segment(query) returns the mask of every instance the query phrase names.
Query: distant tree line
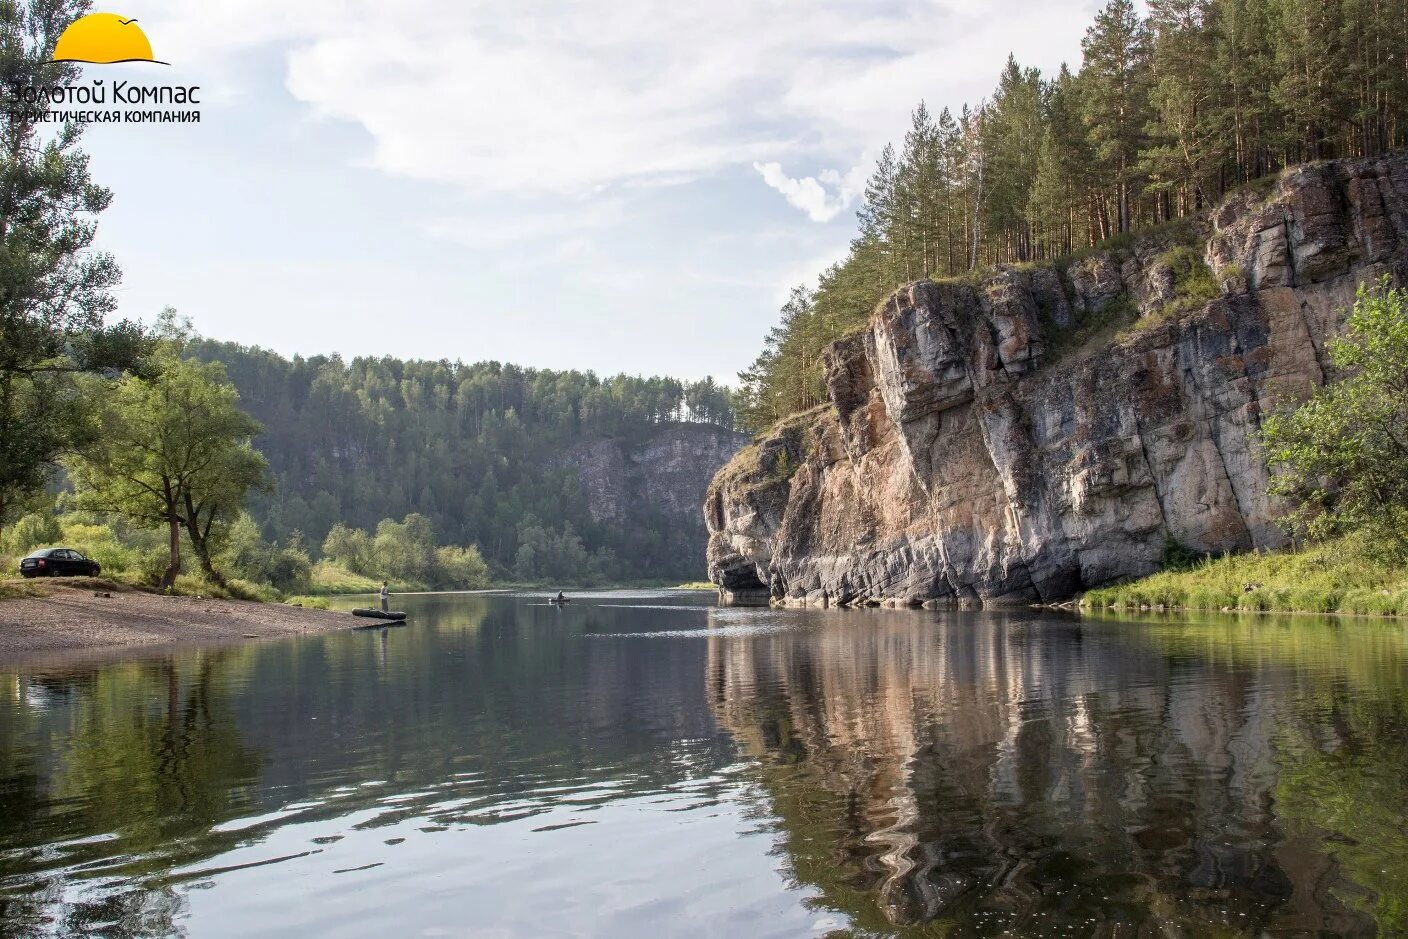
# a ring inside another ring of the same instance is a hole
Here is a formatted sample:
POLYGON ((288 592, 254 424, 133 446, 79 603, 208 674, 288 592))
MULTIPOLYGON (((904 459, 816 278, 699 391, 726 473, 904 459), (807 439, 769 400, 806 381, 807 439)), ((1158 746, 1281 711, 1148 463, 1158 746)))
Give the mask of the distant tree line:
MULTIPOLYGON (((350 530, 376 541, 392 518, 421 517, 442 544, 475 545, 497 579, 575 582, 696 578, 701 567, 702 521, 662 515, 639 505, 629 524, 598 522, 591 514, 575 468, 563 458, 574 445, 605 437, 638 439, 672 422, 684 421, 733 428, 733 391, 708 378, 695 382, 622 375, 603 378, 589 372, 539 370, 494 362, 404 361, 391 358, 285 357, 262 349, 191 338, 184 354, 202 361, 219 361, 240 394, 241 403, 263 426, 254 444, 269 463, 272 486, 252 494, 248 508, 266 538, 284 542, 294 531, 325 551, 350 530)), ((424 572, 403 574, 358 561, 349 570, 434 585, 439 579, 424 572)))
POLYGON ((824 400, 819 364, 824 347, 865 320, 878 299, 901 283, 928 276, 951 277, 991 265, 1045 260, 1206 209, 1231 190, 1295 163, 1323 158, 1373 156, 1404 145, 1408 132, 1408 0, 1149 0, 1147 17, 1140 17, 1130 0, 1110 0, 1086 31, 1081 69, 1045 76, 1010 57, 990 98, 933 114, 922 102, 899 149, 886 145, 865 191, 857 235, 847 258, 823 272, 815 286, 794 289, 757 360, 742 375, 741 420, 755 429, 824 400))

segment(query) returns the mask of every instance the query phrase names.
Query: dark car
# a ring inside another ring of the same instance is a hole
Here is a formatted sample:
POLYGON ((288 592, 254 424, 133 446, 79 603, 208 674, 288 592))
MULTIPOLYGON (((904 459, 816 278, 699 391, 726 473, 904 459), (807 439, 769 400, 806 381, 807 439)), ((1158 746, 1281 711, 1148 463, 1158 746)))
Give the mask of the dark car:
POLYGON ((20 561, 20 573, 25 577, 50 576, 97 576, 101 571, 100 564, 69 548, 56 547, 36 550, 20 561))

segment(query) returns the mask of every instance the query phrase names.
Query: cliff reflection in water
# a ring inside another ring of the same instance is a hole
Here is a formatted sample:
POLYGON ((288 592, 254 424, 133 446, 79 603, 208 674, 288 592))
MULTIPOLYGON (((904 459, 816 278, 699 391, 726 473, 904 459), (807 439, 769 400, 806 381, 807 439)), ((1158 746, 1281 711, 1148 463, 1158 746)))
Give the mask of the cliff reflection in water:
POLYGON ((1403 934, 1408 928, 1408 783, 1407 645, 1402 627, 1386 623, 1244 622, 1136 626, 978 613, 939 620, 931 614, 878 611, 864 623, 853 613, 809 613, 814 629, 710 639, 708 685, 712 706, 747 754, 755 757, 797 879, 822 888, 825 903, 851 915, 858 926, 891 933, 896 927, 958 925, 961 932, 1037 934, 1064 926, 1086 934, 1182 927, 1196 932, 1328 931, 1340 934, 1403 934))

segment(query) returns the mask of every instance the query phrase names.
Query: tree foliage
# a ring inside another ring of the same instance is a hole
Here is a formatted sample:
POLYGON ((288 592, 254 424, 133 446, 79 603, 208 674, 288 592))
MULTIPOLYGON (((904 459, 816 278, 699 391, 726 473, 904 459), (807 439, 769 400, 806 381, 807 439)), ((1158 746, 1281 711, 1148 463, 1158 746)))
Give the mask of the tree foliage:
POLYGON ((184 527, 205 574, 218 584, 224 580, 213 564, 213 554, 231 522, 238 518, 248 492, 265 484, 266 462, 250 443, 261 426, 239 408, 239 397, 220 364, 183 360, 169 350, 158 358, 153 378, 128 375, 101 401, 100 432, 68 462, 75 506, 85 510, 119 515, 140 524, 168 529, 170 558, 161 586, 170 587, 181 568, 180 531, 184 527))
POLYGON ((1082 68, 1045 77, 1009 57, 989 99, 955 110, 919 104, 900 148, 884 147, 857 211, 858 231, 846 259, 823 272, 815 285, 794 290, 754 364, 742 373, 741 417, 754 430, 823 401, 821 362, 825 346, 863 324, 878 301, 902 283, 928 276, 957 277, 984 266, 1055 259, 1106 239, 1204 210, 1233 188, 1297 162, 1319 158, 1373 156, 1408 142, 1408 0, 1151 0, 1143 17, 1129 0, 1108 0, 1086 32, 1082 68))
POLYGON ((384 519, 378 523, 374 534, 339 523, 332 527, 322 545, 324 556, 355 573, 404 586, 441 589, 476 589, 490 586, 488 566, 476 546, 438 545, 429 518, 413 512, 398 523, 390 519, 384 519))
POLYGON ((1317 537, 1345 530, 1369 532, 1373 543, 1400 557, 1408 557, 1408 291, 1391 288, 1387 279, 1374 285, 1362 285, 1348 323, 1348 334, 1329 343, 1330 359, 1346 376, 1321 388, 1308 401, 1294 409, 1269 415, 1263 423, 1262 438, 1270 465, 1276 470, 1271 489, 1300 507, 1293 520, 1317 537))
MULTIPOLYGON (((111 193, 91 180, 87 156, 78 148, 82 127, 71 123, 51 129, 36 123, 33 111, 6 100, 0 110, 0 525, 30 495, 42 488, 54 463, 90 429, 85 396, 73 376, 83 373, 105 373, 132 365, 146 349, 141 329, 133 323, 105 324, 104 319, 116 306, 110 291, 121 275, 112 257, 93 249, 96 216, 109 206, 111 193)), ((29 86, 68 87, 81 76, 77 65, 49 61, 54 44, 65 27, 89 8, 86 2, 40 1, 0 4, 0 90, 29 86)))
POLYGON ((733 391, 707 378, 691 383, 663 377, 598 376, 589 372, 536 370, 495 362, 404 361, 388 358, 295 357, 291 360, 265 350, 196 339, 186 346, 185 355, 224 364, 246 407, 264 428, 255 444, 269 461, 274 486, 251 497, 249 509, 266 539, 283 542, 296 529, 331 556, 349 559, 350 570, 430 584, 424 557, 409 570, 375 569, 370 561, 383 520, 423 516, 442 545, 476 546, 496 577, 524 579, 518 553, 530 534, 536 555, 545 541, 579 544, 583 553, 549 550, 553 556, 586 558, 575 572, 556 562, 541 570, 568 583, 590 580, 695 579, 702 567, 703 521, 693 511, 684 521, 646 505, 632 505, 629 520, 592 517, 572 456, 578 447, 608 438, 639 442, 676 422, 733 427, 733 391))

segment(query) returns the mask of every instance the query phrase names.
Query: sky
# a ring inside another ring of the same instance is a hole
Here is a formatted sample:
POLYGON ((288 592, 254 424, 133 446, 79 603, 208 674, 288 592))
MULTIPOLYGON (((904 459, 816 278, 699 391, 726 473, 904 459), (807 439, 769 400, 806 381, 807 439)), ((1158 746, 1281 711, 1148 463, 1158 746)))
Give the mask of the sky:
POLYGON ((506 361, 528 366, 733 380, 756 354, 788 291, 845 255, 864 183, 883 144, 901 140, 914 105, 958 108, 989 93, 1009 52, 1044 71, 1079 62, 1079 42, 1096 6, 1087 0, 710 2, 405 0, 390 5, 344 0, 118 0, 102 9, 137 18, 163 65, 88 66, 90 77, 201 85, 201 124, 92 125, 83 140, 95 179, 114 190, 114 203, 99 222, 99 244, 124 267, 118 315, 149 321, 172 305, 206 336, 297 354, 506 361))

